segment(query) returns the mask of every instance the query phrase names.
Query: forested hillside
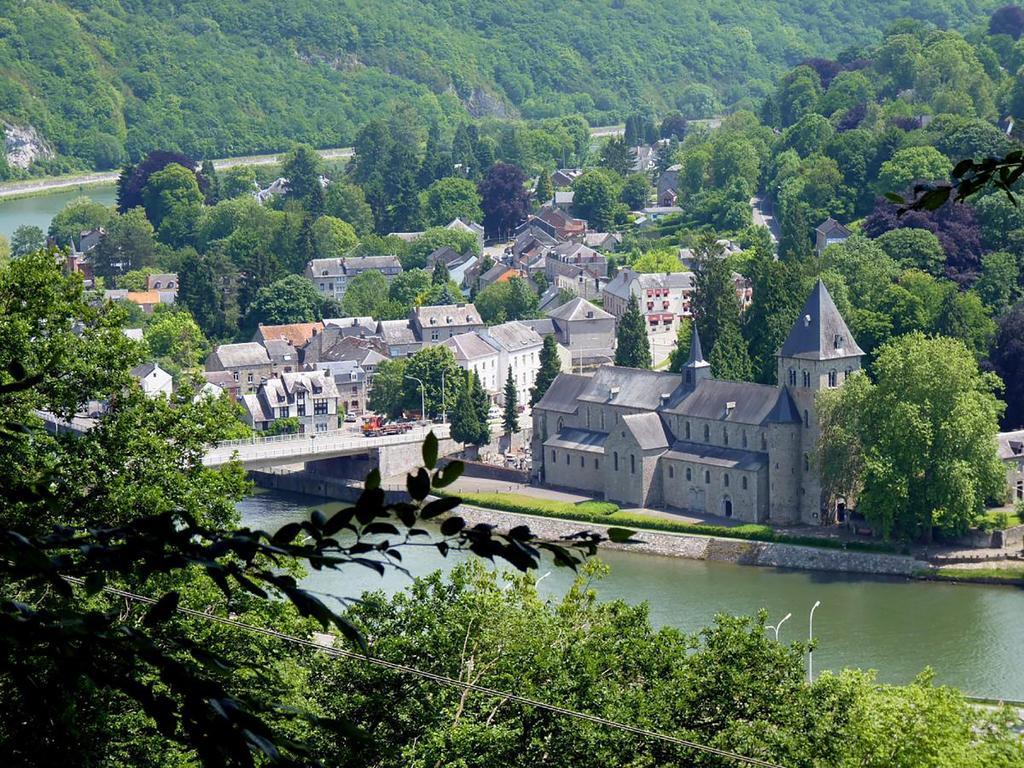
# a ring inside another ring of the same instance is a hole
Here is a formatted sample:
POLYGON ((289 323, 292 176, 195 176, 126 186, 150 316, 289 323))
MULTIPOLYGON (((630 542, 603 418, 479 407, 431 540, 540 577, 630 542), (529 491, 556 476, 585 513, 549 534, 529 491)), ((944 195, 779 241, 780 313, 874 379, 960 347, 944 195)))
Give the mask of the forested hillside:
MULTIPOLYGON (((582 112, 593 124, 618 120, 638 106, 702 117, 729 107, 752 106, 771 90, 774 78, 801 60, 877 40, 886 24, 905 15, 960 29, 982 22, 996 2, 963 0, 865 0, 856 4, 829 0, 722 0, 711 5, 697 0, 582 0, 570 3, 535 0, 219 0, 198 3, 170 0, 0 0, 0 118, 19 125, 31 124, 63 155, 79 165, 109 167, 158 147, 209 157, 279 149, 296 140, 322 146, 351 143, 357 126, 400 105, 430 120, 463 113, 541 117, 582 112)), ((56 161, 47 170, 59 170, 68 161, 56 161)))

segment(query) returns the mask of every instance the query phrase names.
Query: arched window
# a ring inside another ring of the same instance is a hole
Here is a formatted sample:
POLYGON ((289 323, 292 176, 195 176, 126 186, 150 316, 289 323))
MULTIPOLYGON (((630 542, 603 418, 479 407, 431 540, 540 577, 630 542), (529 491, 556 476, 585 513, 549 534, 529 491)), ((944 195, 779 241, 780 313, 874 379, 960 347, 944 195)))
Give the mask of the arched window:
POLYGON ((728 446, 729 444, 729 440, 727 428, 723 427, 723 445, 728 446))
POLYGON ((832 388, 836 387, 838 384, 838 375, 836 370, 830 370, 828 374, 828 386, 832 388))
POLYGON ((742 448, 746 449, 748 446, 748 439, 746 430, 743 430, 741 437, 742 448))
POLYGON ((805 428, 809 428, 809 412, 805 408, 804 413, 804 422, 805 428))
POLYGON ((669 468, 669 479, 674 478, 674 468, 670 463, 669 468))
POLYGON ((630 454, 630 470, 631 474, 635 474, 636 468, 635 455, 630 454))
POLYGON ((685 470, 685 477, 687 481, 691 481, 692 479, 692 472, 691 470, 688 466, 685 470))
POLYGON ((811 376, 809 371, 803 371, 803 387, 811 387, 811 376))
POLYGON ((748 486, 748 478, 744 475, 741 479, 741 486, 743 490, 747 490, 748 486))
POLYGON ((618 454, 617 452, 613 452, 613 466, 615 471, 618 471, 619 467, 618 454))
POLYGON ((555 462, 556 460, 556 454, 555 450, 552 450, 551 453, 551 458, 552 462, 555 462))
POLYGON ((557 429, 559 433, 563 430, 564 422, 564 420, 560 417, 558 420, 557 425, 557 429))
POLYGON ((685 436, 688 441, 691 437, 691 426, 689 421, 688 420, 685 424, 685 436))
POLYGON ((797 382, 797 373, 795 369, 791 368, 789 370, 789 384, 792 386, 796 386, 797 382))
POLYGON ((804 471, 806 472, 810 470, 810 466, 809 455, 805 453, 803 457, 804 465, 804 471))
POLYGON ((709 471, 705 471, 705 482, 706 484, 710 484, 711 480, 710 472, 709 471))
POLYGON ((709 425, 705 424, 704 427, 704 441, 709 443, 710 439, 710 430, 709 425))
POLYGON ((766 433, 762 431, 761 436, 761 447, 762 451, 767 450, 767 440, 766 433))
POLYGON ((730 477, 728 473, 725 473, 723 477, 723 483, 725 487, 729 487, 730 485, 730 477))

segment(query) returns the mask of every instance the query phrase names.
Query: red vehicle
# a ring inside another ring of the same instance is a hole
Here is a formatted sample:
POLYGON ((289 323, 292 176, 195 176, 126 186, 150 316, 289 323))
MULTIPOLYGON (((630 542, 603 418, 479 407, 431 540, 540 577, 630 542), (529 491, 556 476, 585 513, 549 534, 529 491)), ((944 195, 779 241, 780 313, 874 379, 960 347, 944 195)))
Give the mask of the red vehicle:
POLYGON ((372 416, 364 419, 362 426, 362 431, 365 437, 372 437, 401 434, 408 432, 413 428, 413 424, 409 423, 395 422, 387 422, 383 417, 377 416, 372 416))

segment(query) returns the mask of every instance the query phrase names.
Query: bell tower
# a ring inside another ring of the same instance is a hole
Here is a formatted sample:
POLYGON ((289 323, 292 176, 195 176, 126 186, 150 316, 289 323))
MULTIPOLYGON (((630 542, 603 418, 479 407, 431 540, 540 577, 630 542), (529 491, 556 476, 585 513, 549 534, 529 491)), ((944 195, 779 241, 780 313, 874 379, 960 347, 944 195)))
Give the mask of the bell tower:
POLYGON ((820 433, 816 404, 817 395, 823 391, 839 387, 855 372, 860 371, 863 352, 857 344, 823 282, 819 279, 778 354, 778 383, 788 390, 798 407, 801 421, 799 446, 800 454, 796 459, 798 470, 800 519, 807 524, 821 524, 823 505, 821 477, 815 466, 815 453, 820 433))
POLYGON ((711 378, 710 364, 704 359, 698 330, 695 323, 693 323, 689 356, 682 369, 684 385, 689 389, 695 388, 700 381, 711 378))

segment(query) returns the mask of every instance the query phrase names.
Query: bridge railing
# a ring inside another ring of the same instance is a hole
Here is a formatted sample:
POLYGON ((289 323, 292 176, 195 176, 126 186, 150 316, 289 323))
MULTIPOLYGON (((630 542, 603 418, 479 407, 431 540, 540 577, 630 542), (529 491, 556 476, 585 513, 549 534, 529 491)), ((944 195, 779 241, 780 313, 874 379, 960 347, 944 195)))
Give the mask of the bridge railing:
MULTIPOLYGON (((273 444, 278 443, 299 443, 313 439, 337 439, 342 437, 358 441, 365 441, 376 438, 368 438, 361 434, 338 430, 332 430, 327 432, 283 434, 268 436, 258 436, 218 442, 212 447, 216 449, 240 446, 273 444)), ((422 432, 424 436, 429 432, 429 428, 436 429, 435 433, 440 438, 442 429, 447 434, 450 424, 421 424, 404 433, 395 436, 401 437, 414 433, 422 432)))

